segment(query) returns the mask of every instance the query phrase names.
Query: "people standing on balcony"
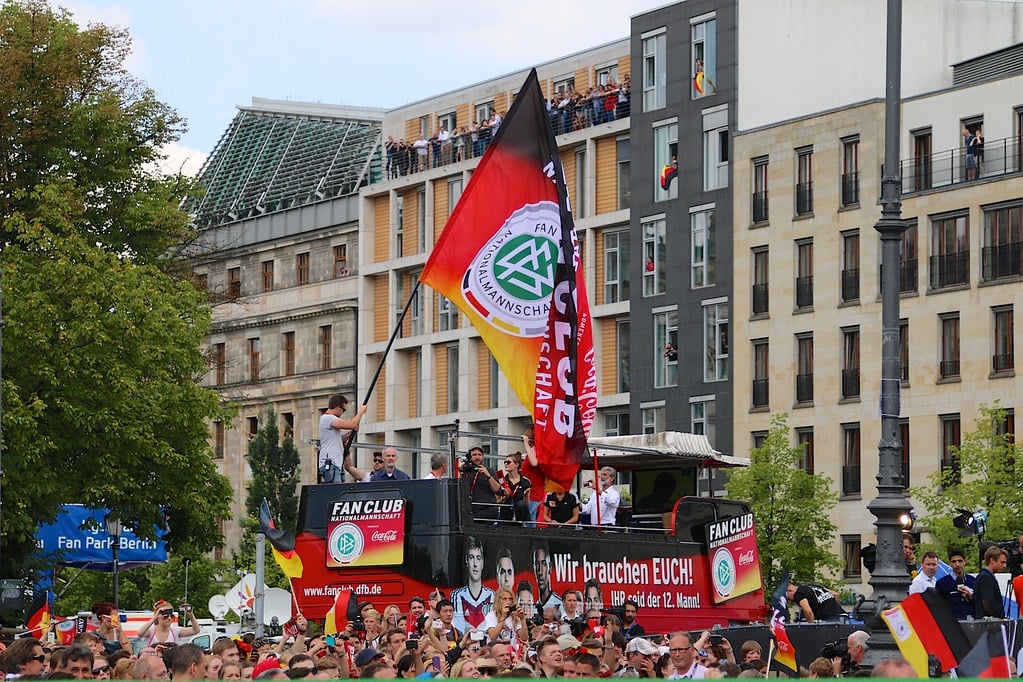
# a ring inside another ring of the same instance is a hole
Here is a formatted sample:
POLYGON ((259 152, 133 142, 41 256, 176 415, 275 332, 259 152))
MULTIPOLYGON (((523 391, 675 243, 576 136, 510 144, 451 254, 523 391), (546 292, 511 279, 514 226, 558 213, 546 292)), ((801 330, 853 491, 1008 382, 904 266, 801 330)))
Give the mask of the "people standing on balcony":
POLYGON ((965 125, 962 131, 963 142, 965 149, 965 159, 966 173, 965 180, 968 181, 975 179, 977 177, 976 164, 976 159, 974 155, 975 149, 973 143, 973 134, 965 125))
POLYGON ((984 139, 982 135, 982 127, 978 125, 970 141, 970 147, 973 151, 974 161, 974 179, 979 178, 983 170, 984 152, 984 139))
POLYGON ((419 137, 413 144, 417 157, 417 162, 416 167, 418 171, 424 171, 428 169, 428 161, 429 143, 421 133, 419 137))
POLYGON ((389 136, 385 143, 386 157, 386 173, 388 178, 393 178, 397 177, 398 165, 397 167, 396 157, 398 149, 397 143, 392 136, 389 136))

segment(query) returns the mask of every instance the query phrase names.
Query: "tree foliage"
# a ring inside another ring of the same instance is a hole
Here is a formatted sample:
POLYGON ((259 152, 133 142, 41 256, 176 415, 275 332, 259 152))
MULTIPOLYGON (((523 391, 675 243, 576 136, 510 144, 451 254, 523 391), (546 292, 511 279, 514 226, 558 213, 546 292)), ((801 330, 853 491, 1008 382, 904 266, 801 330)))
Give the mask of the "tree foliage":
POLYGON ((1019 485, 1023 477, 1023 447, 1013 442, 1013 436, 1006 433, 1007 414, 997 402, 992 405, 981 405, 974 430, 963 435, 960 446, 952 448, 951 457, 953 466, 939 469, 928 476, 927 485, 911 489, 912 496, 922 504, 927 513, 917 520, 928 532, 936 543, 927 548, 937 550, 941 556, 951 547, 965 548, 969 570, 978 570, 978 536, 962 538, 952 523, 961 508, 971 513, 982 509, 987 515, 987 529, 984 539, 999 541, 1017 538, 1023 525, 1023 488, 1019 485))
POLYGON ((828 584, 842 564, 833 551, 836 530, 828 512, 837 505, 837 493, 833 490, 831 478, 820 474, 809 474, 798 466, 803 454, 803 447, 791 445, 787 413, 773 416, 771 428, 763 445, 751 451, 751 465, 746 468, 733 470, 726 486, 729 497, 748 502, 754 514, 757 530, 761 567, 767 593, 771 593, 779 584, 782 568, 788 568, 795 582, 828 584))
POLYGON ((159 146, 176 138, 181 122, 177 115, 125 72, 121 63, 130 45, 125 33, 99 25, 80 30, 63 10, 54 12, 41 0, 6 0, 0 8, 0 245, 3 299, 3 508, 1 569, 6 576, 25 572, 37 524, 53 520, 61 504, 72 502, 113 509, 140 535, 169 518, 168 549, 185 545, 203 552, 223 542, 216 521, 229 517, 230 487, 211 462, 207 420, 230 418, 215 393, 196 384, 206 367, 201 347, 211 319, 204 296, 175 273, 174 247, 189 235, 188 218, 178 207, 190 183, 155 176, 148 165, 160 156, 159 146))

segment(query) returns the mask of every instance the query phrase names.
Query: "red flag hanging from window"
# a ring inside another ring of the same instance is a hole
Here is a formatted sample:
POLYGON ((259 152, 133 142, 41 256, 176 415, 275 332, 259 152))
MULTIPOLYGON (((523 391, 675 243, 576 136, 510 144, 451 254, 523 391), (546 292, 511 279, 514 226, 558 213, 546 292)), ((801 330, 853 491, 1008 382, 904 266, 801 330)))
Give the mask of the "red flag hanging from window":
POLYGON ((579 249, 559 155, 535 70, 531 71, 442 232, 420 278, 455 304, 470 320, 490 350, 524 406, 533 412, 537 457, 545 478, 568 489, 586 452, 586 441, 596 409, 597 393, 591 317, 585 289, 579 249))

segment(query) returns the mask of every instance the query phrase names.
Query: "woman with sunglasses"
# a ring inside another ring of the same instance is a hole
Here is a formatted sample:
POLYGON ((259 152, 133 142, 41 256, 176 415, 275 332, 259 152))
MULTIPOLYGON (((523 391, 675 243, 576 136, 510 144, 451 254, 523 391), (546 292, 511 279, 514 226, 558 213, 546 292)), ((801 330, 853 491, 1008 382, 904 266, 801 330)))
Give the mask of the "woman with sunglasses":
POLYGON ((503 509, 501 518, 507 520, 513 519, 521 523, 530 521, 529 506, 529 498, 531 486, 530 479, 520 475, 523 462, 523 456, 519 451, 506 456, 504 460, 504 476, 501 482, 505 501, 510 508, 510 513, 503 509))
POLYGON ((104 679, 108 680, 112 678, 111 667, 106 658, 99 656, 95 656, 93 660, 92 671, 92 675, 93 679, 104 679))
POLYGON ((173 625, 174 610, 171 604, 164 600, 158 600, 154 605, 154 615, 152 619, 142 624, 138 631, 138 636, 143 639, 144 646, 154 646, 158 643, 178 643, 181 637, 196 635, 200 632, 199 622, 194 618, 190 604, 181 605, 183 614, 188 617, 190 624, 187 628, 173 625))
POLYGON ((120 616, 116 606, 109 602, 100 602, 92 605, 91 610, 98 620, 97 634, 101 639, 105 650, 108 654, 121 649, 131 652, 131 648, 129 640, 121 627, 120 616))

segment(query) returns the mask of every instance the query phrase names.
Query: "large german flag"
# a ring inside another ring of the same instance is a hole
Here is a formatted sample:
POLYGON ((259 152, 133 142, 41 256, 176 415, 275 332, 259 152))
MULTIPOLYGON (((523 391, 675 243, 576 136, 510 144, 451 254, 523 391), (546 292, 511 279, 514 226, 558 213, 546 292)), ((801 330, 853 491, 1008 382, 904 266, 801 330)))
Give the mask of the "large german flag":
POLYGON ((957 675, 961 677, 1006 679, 1010 677, 1010 671, 1004 629, 998 629, 984 632, 974 647, 961 662, 957 669, 957 675))
POLYGON ((304 568, 301 558, 295 550, 295 537, 294 533, 277 529, 271 514, 268 502, 264 497, 260 507, 259 516, 260 529, 270 543, 275 560, 289 579, 301 578, 304 568))
POLYGON ((956 667, 971 650, 970 642, 963 629, 943 597, 933 587, 922 593, 910 595, 897 606, 882 613, 882 617, 893 635, 903 655, 921 677, 928 677, 927 665, 928 653, 932 653, 940 660, 943 673, 956 667))
POLYGON ((521 401, 533 415, 537 457, 544 477, 560 486, 570 488, 586 451, 586 440, 597 407, 597 386, 591 319, 576 235, 561 162, 535 69, 526 80, 442 232, 423 271, 420 279, 452 301, 474 325, 521 401))
POLYGON ((51 612, 49 600, 49 591, 45 590, 38 594, 26 614, 26 629, 30 636, 41 639, 49 631, 51 624, 51 612))

